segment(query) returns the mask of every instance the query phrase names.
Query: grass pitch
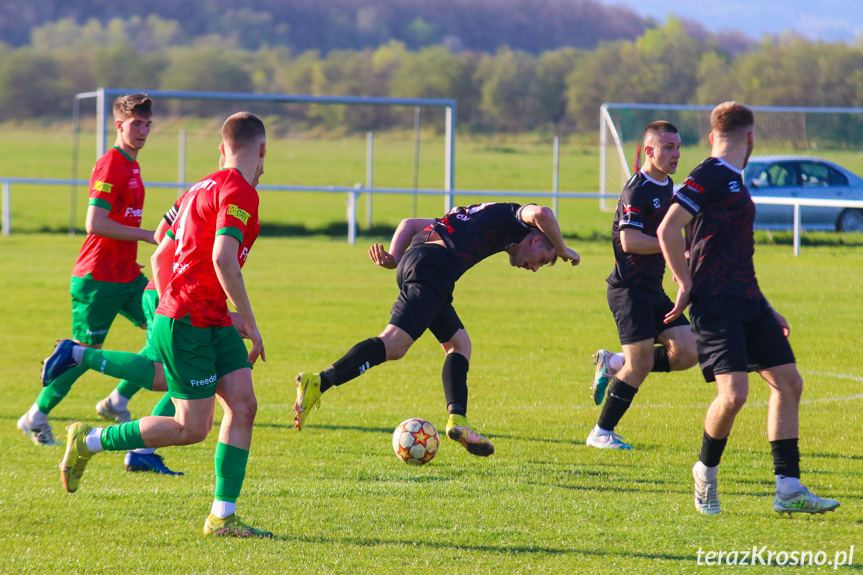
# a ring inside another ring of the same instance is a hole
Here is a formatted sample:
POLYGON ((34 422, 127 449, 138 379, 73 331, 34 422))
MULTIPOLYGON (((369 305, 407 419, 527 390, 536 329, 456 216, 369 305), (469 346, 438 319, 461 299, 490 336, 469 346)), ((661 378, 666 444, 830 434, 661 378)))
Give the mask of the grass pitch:
MULTIPOLYGON (((842 508, 826 515, 787 518, 772 512, 772 463, 765 433, 767 388, 753 375, 749 402, 736 423, 719 475, 723 514, 704 518, 693 509, 690 469, 698 454, 704 413, 715 392, 696 371, 651 375, 618 429, 636 450, 610 454, 583 445, 599 413, 589 396, 593 352, 600 347, 617 348, 615 327, 606 305, 604 280, 613 265, 609 242, 575 242, 584 262, 575 269, 561 264, 531 275, 509 267, 505 256, 494 256, 473 269, 456 285, 455 304, 472 338, 469 420, 497 445, 497 454, 487 459, 473 457, 446 438, 434 462, 419 468, 402 464, 391 451, 391 433, 398 423, 413 415, 431 420, 442 433, 446 415, 440 380, 442 351, 427 333, 403 360, 376 367, 360 378, 326 394, 301 434, 292 429, 293 378, 297 371, 323 369, 356 342, 381 332, 397 293, 393 273, 370 264, 364 246, 326 238, 259 238, 244 271, 269 358, 253 370, 259 408, 247 478, 239 504, 240 516, 277 534, 275 541, 210 540, 200 534, 212 499, 215 432, 201 445, 160 450, 170 467, 187 472, 180 478, 124 473, 121 453, 102 453, 92 460, 76 495, 63 492, 57 467, 63 449, 34 447, 14 426, 39 393, 39 364, 57 338, 69 335, 68 276, 83 238, 25 233, 2 239, 0 287, 7 303, 2 314, 0 388, 0 504, 0 573, 406 573, 702 573, 707 551, 823 552, 826 562, 855 544, 854 571, 863 565, 860 534, 863 450, 859 438, 863 375, 859 362, 863 252, 858 247, 810 246, 796 259, 788 246, 757 246, 756 265, 763 291, 792 324, 792 341, 806 385, 801 413, 802 480, 818 494, 840 499, 842 508)), ((97 424, 93 405, 113 388, 115 380, 90 372, 51 415, 55 433, 74 420, 97 424)), ((145 335, 118 319, 105 347, 137 351, 145 335)), ((143 391, 130 403, 134 416, 146 415, 158 397, 143 391)), ((774 566, 726 567, 727 572, 776 572, 774 566)), ((827 564, 794 572, 834 571, 827 564)))

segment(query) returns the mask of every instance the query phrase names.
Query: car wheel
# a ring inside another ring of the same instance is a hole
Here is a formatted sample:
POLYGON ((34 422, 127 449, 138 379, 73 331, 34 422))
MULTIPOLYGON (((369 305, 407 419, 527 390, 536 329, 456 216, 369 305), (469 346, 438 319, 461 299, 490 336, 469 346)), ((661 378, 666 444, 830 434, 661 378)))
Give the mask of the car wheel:
POLYGON ((855 209, 845 209, 840 215, 837 221, 837 231, 844 232, 863 232, 863 212, 855 209))

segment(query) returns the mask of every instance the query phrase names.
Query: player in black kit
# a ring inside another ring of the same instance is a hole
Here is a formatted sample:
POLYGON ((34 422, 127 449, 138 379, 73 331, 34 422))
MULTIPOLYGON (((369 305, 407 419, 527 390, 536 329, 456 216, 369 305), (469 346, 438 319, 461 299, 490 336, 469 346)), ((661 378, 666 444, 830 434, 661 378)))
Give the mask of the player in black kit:
POLYGON ((688 322, 683 315, 667 325, 663 321, 665 316, 674 306, 663 289, 665 264, 656 235, 658 226, 671 204, 673 182, 670 175, 675 173, 680 155, 680 136, 676 127, 665 120, 648 124, 644 131, 645 164, 627 183, 619 199, 612 230, 615 268, 607 280, 607 299, 616 323, 623 353, 615 354, 601 348, 596 355, 596 369, 592 392, 596 404, 601 404, 609 381, 612 377, 605 404, 596 425, 587 438, 586 444, 598 448, 628 450, 632 448, 613 431, 629 407, 635 395, 649 373, 688 369, 697 363, 695 345, 688 322))
POLYGON ((550 209, 531 204, 523 206, 512 203, 486 203, 454 208, 441 219, 404 219, 395 232, 388 252, 379 244, 373 245, 369 253, 375 264, 388 269, 397 269, 398 299, 392 308, 390 322, 380 335, 358 343, 330 367, 319 373, 300 373, 297 377, 297 397, 294 409, 296 430, 302 428, 312 408, 318 405, 322 393, 357 377, 369 369, 384 362, 402 358, 414 343, 428 328, 441 344, 446 355, 441 373, 449 416, 446 428, 447 436, 463 445, 471 455, 488 456, 494 453, 493 445, 468 424, 466 417, 468 395, 467 376, 471 351, 470 339, 452 304, 455 283, 471 266, 496 253, 506 250, 512 266, 535 272, 544 265, 553 265, 558 257, 577 266, 580 256, 565 244, 555 217, 550 209))
POLYGON ((799 406, 803 385, 788 339, 790 329, 785 319, 771 307, 760 291, 753 264, 755 207, 741 176, 754 146, 756 121, 750 109, 736 102, 725 102, 711 112, 711 156, 694 169, 674 197, 673 203, 659 228, 659 238, 663 254, 679 285, 674 308, 666 317, 667 322, 674 321, 691 302, 690 314, 701 368, 707 382, 717 382, 717 395, 707 412, 700 456, 693 468, 695 508, 703 514, 718 514, 720 510, 717 488, 718 466, 736 416, 745 404, 748 393, 748 372, 757 371, 770 387, 766 433, 772 449, 776 487, 773 509, 781 513, 822 513, 839 508, 839 501, 818 497, 800 483, 799 447, 799 406), (683 240, 682 231, 689 224, 693 233, 683 240), (686 242, 690 247, 689 262, 684 257, 686 242))

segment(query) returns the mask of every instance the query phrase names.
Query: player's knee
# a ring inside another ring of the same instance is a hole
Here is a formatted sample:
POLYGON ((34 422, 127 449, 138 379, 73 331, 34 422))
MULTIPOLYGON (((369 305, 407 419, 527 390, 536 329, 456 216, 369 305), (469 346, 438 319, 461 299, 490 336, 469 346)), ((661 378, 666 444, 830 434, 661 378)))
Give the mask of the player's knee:
POLYGON ((746 403, 748 396, 748 390, 740 389, 731 389, 720 395, 720 400, 722 401, 723 407, 726 411, 730 411, 736 413, 740 411, 746 403))
POLYGON ((674 354, 670 354, 669 360, 673 370, 686 370, 696 365, 698 361, 698 356, 696 350, 693 348, 684 348, 675 349, 674 354))
POLYGON ((792 398, 799 400, 802 395, 803 387, 803 381, 802 376, 796 372, 794 374, 785 378, 780 382, 778 383, 777 388, 779 392, 792 398))
POLYGON ((245 425, 250 426, 253 424, 256 416, 258 404, 255 396, 253 394, 251 397, 247 398, 237 406, 232 406, 234 420, 240 422, 245 425))
POLYGON ((207 438, 212 427, 212 424, 208 425, 204 422, 190 424, 188 423, 183 426, 178 435, 178 445, 190 445, 202 442, 207 438))

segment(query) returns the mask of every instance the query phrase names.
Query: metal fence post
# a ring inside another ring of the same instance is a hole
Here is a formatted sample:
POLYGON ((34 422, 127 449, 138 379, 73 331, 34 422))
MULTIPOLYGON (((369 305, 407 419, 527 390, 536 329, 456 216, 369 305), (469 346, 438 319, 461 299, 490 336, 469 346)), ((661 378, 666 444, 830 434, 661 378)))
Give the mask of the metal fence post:
POLYGON ((184 128, 179 131, 178 154, 178 183, 181 184, 177 189, 178 197, 184 192, 186 179, 186 140, 187 132, 185 128, 184 128))
POLYGON ((358 195, 358 190, 353 190, 348 193, 347 217, 348 229, 348 243, 353 246, 356 242, 357 228, 357 220, 356 207, 358 195))
POLYGON ((11 234, 11 184, 5 181, 2 185, 2 236, 8 236, 11 234))
POLYGON ((553 212, 556 218, 558 215, 559 184, 559 163, 560 149, 559 145, 560 143, 559 136, 554 136, 553 153, 553 212))
POLYGON ((800 217, 800 204, 795 202, 794 207, 794 229, 793 250, 795 256, 799 256, 800 252, 800 230, 801 226, 800 217))
POLYGON ((366 225, 367 229, 371 229, 372 225, 373 193, 373 170, 374 148, 374 133, 368 130, 367 134, 366 181, 366 187, 368 191, 366 211, 367 220, 366 225))

